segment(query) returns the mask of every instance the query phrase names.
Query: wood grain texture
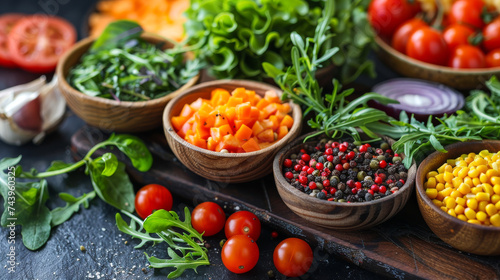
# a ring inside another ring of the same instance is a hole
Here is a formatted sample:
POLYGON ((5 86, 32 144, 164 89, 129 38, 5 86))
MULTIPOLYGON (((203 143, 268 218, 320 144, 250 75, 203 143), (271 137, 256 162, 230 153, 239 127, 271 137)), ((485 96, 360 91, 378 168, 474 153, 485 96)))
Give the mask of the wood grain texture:
POLYGON ((427 224, 434 233, 447 243, 456 248, 463 251, 481 255, 500 255, 500 227, 486 226, 471 224, 460 220, 447 214, 438 207, 432 203, 425 193, 424 184, 426 174, 431 171, 436 170, 449 159, 455 159, 463 154, 467 154, 472 152, 477 153, 485 149, 491 152, 495 152, 500 151, 500 141, 490 140, 456 143, 445 147, 448 153, 435 152, 427 157, 420 165, 417 171, 416 184, 418 204, 421 212, 427 224))
MULTIPOLYGON (((94 38, 87 38, 74 45, 72 49, 65 53, 61 59, 57 67, 56 72, 59 78, 59 88, 71 110, 88 124, 107 131, 124 132, 140 132, 150 130, 161 126, 162 122, 161 116, 166 105, 169 101, 182 92, 195 84, 199 80, 199 75, 195 76, 187 83, 182 86, 177 90, 163 97, 146 101, 129 102, 90 96, 83 93, 75 89, 67 82, 66 77, 71 68, 77 63, 82 55, 86 52, 93 42, 94 38)), ((164 48, 172 47, 173 45, 158 37, 144 34, 141 37, 154 44, 165 43, 164 48)))
POLYGON ((447 85, 459 90, 465 90, 476 89, 479 85, 483 85, 491 76, 500 74, 500 68, 497 67, 488 69, 473 69, 461 70, 443 66, 435 65, 419 61, 401 53, 392 48, 389 44, 379 37, 376 37, 375 41, 379 45, 376 51, 381 61, 400 74, 409 77, 433 81, 447 85))
POLYGON ((246 153, 220 153, 200 148, 189 143, 180 137, 175 131, 170 122, 171 117, 179 114, 184 104, 193 102, 200 97, 210 99, 211 91, 217 88, 223 88, 230 92, 238 87, 243 87, 250 90, 254 90, 259 95, 264 96, 265 92, 269 90, 273 90, 281 94, 281 90, 273 86, 260 82, 241 80, 218 80, 216 81, 204 82, 189 89, 182 93, 170 102, 166 107, 163 115, 164 131, 168 144, 178 159, 188 168, 195 173, 205 178, 216 181, 230 183, 248 182, 262 177, 272 172, 272 162, 275 154, 284 146, 299 135, 301 131, 302 121, 302 112, 299 106, 291 102, 289 103, 292 109, 291 114, 294 120, 294 124, 286 136, 269 147, 254 152, 246 153))
MULTIPOLYGON (((357 230, 370 228, 383 222, 391 218, 403 208, 408 200, 413 190, 416 170, 415 162, 408 171, 408 178, 403 186, 398 192, 380 199, 367 202, 357 203, 345 203, 323 200, 308 195, 298 190, 288 183, 282 174, 283 161, 294 153, 298 153, 305 145, 302 140, 309 134, 301 137, 286 146, 277 154, 273 163, 273 169, 275 181, 278 191, 285 204, 294 212, 298 215, 314 224, 333 229, 340 230, 357 230)), ((392 145, 394 140, 384 137, 385 141, 392 145)), ((307 141, 315 144, 318 138, 317 137, 307 141)))

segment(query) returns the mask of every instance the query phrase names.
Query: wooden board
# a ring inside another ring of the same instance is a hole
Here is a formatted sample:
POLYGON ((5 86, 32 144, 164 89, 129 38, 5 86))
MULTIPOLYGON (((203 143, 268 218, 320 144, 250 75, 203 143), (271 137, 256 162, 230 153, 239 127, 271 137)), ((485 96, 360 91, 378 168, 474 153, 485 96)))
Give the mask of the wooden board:
MULTIPOLYGON (((150 171, 143 173, 135 171, 121 153, 116 155, 129 165, 128 171, 133 180, 140 184, 161 183, 169 186, 172 193, 196 205, 203 201, 216 201, 229 212, 240 210, 250 210, 259 216, 260 220, 275 229, 308 241, 312 246, 321 248, 330 253, 372 272, 392 278, 405 279, 419 278, 432 279, 500 279, 500 257, 486 257, 461 252, 444 243, 430 231, 419 212, 414 193, 403 210, 392 219, 369 230, 352 232, 335 231, 316 226, 304 220, 288 209, 277 192, 272 174, 258 180, 247 183, 235 184, 225 184, 204 179, 185 168, 175 157, 169 148, 162 131, 160 130, 137 136, 143 139, 154 156, 154 163, 150 171)), ((85 126, 72 137, 72 152, 76 158, 80 158, 95 144, 106 139, 109 135, 93 127, 85 126)))

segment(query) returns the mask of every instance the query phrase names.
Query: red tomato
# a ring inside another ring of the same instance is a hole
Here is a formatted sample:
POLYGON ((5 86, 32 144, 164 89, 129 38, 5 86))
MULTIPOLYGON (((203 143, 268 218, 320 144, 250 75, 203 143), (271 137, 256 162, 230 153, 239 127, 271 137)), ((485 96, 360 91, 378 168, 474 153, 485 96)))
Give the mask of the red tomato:
POLYGON ((485 56, 481 50, 477 47, 469 45, 463 45, 458 47, 452 52, 451 57, 449 62, 449 66, 453 68, 484 68, 486 65, 485 56))
POLYGON ((248 236, 244 235, 236 235, 229 238, 224 244, 222 248, 221 255, 222 261, 225 267, 232 272, 237 273, 243 273, 247 272, 253 268, 257 264, 259 257, 259 249, 256 243, 253 239, 248 236))
POLYGON ((273 261, 275 266, 279 272, 286 276, 291 277, 298 277, 304 274, 308 271, 312 264, 313 260, 313 253, 311 247, 304 241, 300 239, 296 238, 287 238, 277 245, 274 251, 273 256, 273 261))
POLYGON ((217 204, 213 202, 203 202, 195 207, 191 215, 192 217, 191 222, 194 229, 201 233, 204 232, 204 236, 211 236, 216 234, 221 231, 224 227, 226 219, 225 214, 222 208, 217 204))
POLYGON ((483 30, 483 46, 487 51, 491 51, 495 49, 500 48, 500 17, 498 17, 495 19, 487 25, 485 27, 483 30))
POLYGON ((481 15, 485 6, 484 2, 481 0, 459 0, 454 2, 450 9, 448 18, 450 24, 460 23, 463 24, 470 25, 477 28, 481 28, 484 26, 484 22, 481 17, 481 15))
POLYGON ((448 49, 452 51, 453 50, 457 47, 461 45, 464 45, 469 44, 469 39, 473 34, 474 36, 474 30, 464 25, 460 24, 454 24, 449 26, 445 29, 443 33, 443 37, 446 42, 448 46, 448 49))
POLYGON ((227 238, 236 235, 249 235, 252 239, 256 240, 259 238, 261 231, 261 223, 256 215, 248 211, 238 211, 229 216, 226 222, 225 227, 225 234, 227 238))
POLYGON ((419 5, 416 3, 411 4, 405 0, 373 0, 370 4, 368 10, 368 18, 371 25, 374 28, 375 32, 381 36, 389 38, 402 23, 414 17, 419 10, 419 5))
POLYGON ((486 55, 486 66, 489 67, 500 67, 500 49, 496 49, 491 51, 486 55))
POLYGON ((173 200, 170 191, 166 187, 156 184, 150 184, 143 187, 136 193, 135 202, 135 208, 138 215, 143 219, 150 215, 154 210, 158 210, 163 209, 169 211, 172 209, 173 200))
POLYGON ((13 61, 22 68, 28 71, 39 73, 43 73, 50 72, 54 70, 61 55, 75 43, 76 39, 76 32, 73 26, 68 22, 61 18, 49 16, 34 15, 21 18, 13 27, 8 37, 8 49, 13 61))
POLYGON ((406 53, 409 56, 413 58, 424 62, 441 65, 445 65, 448 61, 448 49, 443 37, 441 33, 436 30, 429 27, 422 27, 415 31, 410 37, 407 44, 406 53))
POLYGON ((413 33, 415 31, 421 27, 427 26, 427 24, 422 20, 418 18, 414 18, 407 21, 397 28, 392 38, 391 44, 393 48, 402 53, 406 53, 406 46, 409 38, 413 33))
POLYGON ((16 14, 4 14, 0 16, 0 66, 9 67, 15 67, 16 65, 12 60, 8 50, 7 41, 8 35, 13 26, 25 15, 21 14, 16 14))

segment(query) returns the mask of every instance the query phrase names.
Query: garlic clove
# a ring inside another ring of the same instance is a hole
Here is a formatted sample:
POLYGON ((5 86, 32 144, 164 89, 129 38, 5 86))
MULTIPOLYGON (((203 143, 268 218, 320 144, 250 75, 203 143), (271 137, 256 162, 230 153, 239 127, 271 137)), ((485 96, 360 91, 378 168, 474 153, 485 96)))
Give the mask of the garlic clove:
MULTIPOLYGON (((24 104, 21 108, 16 110, 11 116, 16 125, 20 128, 26 130, 37 132, 41 131, 43 121, 40 112, 40 105, 41 107, 40 97, 39 93, 30 93, 30 98, 33 97, 31 100, 24 104)), ((7 111, 6 115, 9 116, 9 114, 7 111)), ((19 98, 15 99, 18 100, 19 98)))

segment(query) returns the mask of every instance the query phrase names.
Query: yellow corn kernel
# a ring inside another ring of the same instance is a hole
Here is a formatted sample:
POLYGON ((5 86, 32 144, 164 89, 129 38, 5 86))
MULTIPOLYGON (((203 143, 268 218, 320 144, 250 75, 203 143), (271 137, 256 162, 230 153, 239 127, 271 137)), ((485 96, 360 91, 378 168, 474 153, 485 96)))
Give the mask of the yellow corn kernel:
POLYGON ((442 201, 435 199, 432 200, 432 201, 436 206, 441 207, 443 205, 442 201))
POLYGON ((457 188, 463 183, 463 179, 459 177, 454 177, 452 180, 453 187, 456 189, 457 188))
POLYGON ((489 168, 488 169, 488 165, 480 165, 476 167, 476 169, 480 174, 482 173, 486 173, 489 168))
POLYGON ((444 175, 445 174, 441 173, 437 175, 433 178, 437 178, 436 179, 438 183, 443 183, 444 185, 445 181, 444 179, 444 175))
MULTIPOLYGON (((494 184, 493 189, 493 190, 495 194, 499 194, 500 196, 500 184, 494 184)), ((500 177, 496 177, 496 178, 500 178, 500 177)))
POLYGON ((448 197, 444 202, 446 207, 449 209, 454 209, 456 205, 456 202, 454 198, 450 197, 448 197))
POLYGON ((491 203, 487 205, 485 209, 487 214, 491 217, 491 216, 495 215, 498 211, 498 209, 496 209, 495 205, 491 203))
POLYGON ((481 151, 480 151, 478 155, 484 158, 484 157, 489 156, 492 154, 487 150, 483 150, 481 151))
POLYGON ((485 173, 481 173, 479 178, 481 182, 481 183, 485 183, 489 182, 489 178, 488 177, 485 173))
POLYGON ((468 199, 466 203, 467 207, 471 209, 476 210, 478 207, 478 203, 476 199, 474 198, 470 198, 472 199, 468 199))
POLYGON ((466 222, 473 224, 481 225, 481 222, 475 219, 470 219, 466 222))
POLYGON ((464 211, 465 216, 470 220, 475 219, 476 219, 476 211, 470 208, 466 208, 464 211))
POLYGON ((448 214, 454 217, 456 217, 456 213, 455 213, 454 209, 449 209, 447 212, 448 214))
POLYGON ((481 180, 480 182, 479 178, 472 178, 472 180, 473 186, 477 186, 481 184, 481 180))
POLYGON ((435 178, 433 177, 432 177, 428 179, 426 183, 426 187, 429 188, 435 188, 437 183, 435 178))
POLYGON ((450 197, 454 198, 454 199, 458 197, 462 197, 464 195, 457 190, 454 190, 450 195, 450 197))
POLYGON ((471 192, 472 194, 476 194, 483 191, 482 187, 473 187, 472 189, 471 187, 471 192))
POLYGON ((438 176, 438 172, 434 171, 430 171, 432 172, 428 172, 426 175, 426 178, 429 179, 436 176, 437 174, 438 176))
POLYGON ((491 225, 495 226, 500 227, 500 214, 496 213, 498 214, 496 214, 491 217, 490 216, 490 221, 491 225))
POLYGON ((466 222, 467 221, 467 217, 465 215, 461 214, 460 214, 456 217, 459 219, 466 222))
POLYGON ((490 194, 488 193, 483 192, 480 192, 476 193, 476 199, 479 201, 490 201, 490 194))
POLYGON ((456 165, 456 166, 463 167, 467 167, 468 165, 468 163, 463 160, 457 160, 456 165))
POLYGON ((441 206, 440 209, 445 212, 447 212, 448 209, 444 206, 441 206))
POLYGON ((488 216, 485 212, 481 211, 478 211, 476 214, 476 219, 482 222, 487 221, 485 220, 489 217, 488 216))
POLYGON ((464 161, 468 164, 469 164, 474 161, 473 157, 468 157, 468 156, 464 158, 464 161))
POLYGON ((489 194, 491 197, 494 193, 494 191, 492 186, 488 183, 483 183, 482 186, 484 192, 489 194))
POLYGON ((500 159, 500 155, 498 152, 497 154, 493 154, 491 158, 491 161, 498 161, 496 160, 500 159))
POLYGON ((458 205, 465 206, 466 204, 466 199, 462 197, 457 197, 455 200, 458 205))
POLYGON ((450 189, 454 189, 454 187, 452 183, 450 183, 446 182, 445 185, 445 189, 449 188, 450 189))
POLYGON ((495 204, 500 201, 500 196, 499 194, 495 194, 491 196, 490 201, 494 204, 495 204))
POLYGON ((485 212, 486 206, 490 203, 487 201, 479 201, 478 204, 478 210, 481 211, 485 212))
POLYGON ((481 157, 475 157, 474 162, 473 160, 473 165, 478 166, 488 165, 487 164, 488 162, 484 159, 481 157))
POLYGON ((452 183, 452 179, 454 178, 453 174, 451 172, 445 171, 444 174, 444 178, 445 182, 450 183, 452 183))
POLYGON ((446 188, 442 191, 441 192, 443 196, 443 197, 450 196, 450 195, 453 190, 453 188, 449 187, 446 188))
POLYGON ((437 169, 438 173, 443 174, 445 172, 445 168, 447 165, 447 163, 445 163, 437 169))
POLYGON ((489 218, 487 219, 483 222, 481 223, 486 226, 490 226, 491 224, 489 220, 489 218))
POLYGON ((465 195, 469 193, 470 193, 471 189, 470 185, 467 184, 467 183, 463 183, 459 186, 458 191, 464 195, 465 195))
POLYGON ((454 209, 454 211, 457 215, 465 213, 464 212, 465 208, 461 205, 456 205, 454 209))
POLYGON ((437 196, 438 195, 438 191, 434 188, 427 188, 425 192, 426 192, 427 196, 431 199, 435 199, 437 196))
POLYGON ((445 186, 443 183, 438 183, 436 186, 436 190, 439 191, 440 191, 444 190, 445 186))
POLYGON ((494 176, 490 178, 490 183, 494 185, 498 185, 496 184, 500 185, 500 176, 494 176))
POLYGON ((452 173, 454 177, 458 177, 458 174, 460 170, 460 167, 455 167, 452 172, 452 173))
POLYGON ((489 169, 486 173, 487 177, 490 178, 491 181, 491 178, 499 176, 500 174, 497 170, 493 169, 489 169))
POLYGON ((463 179, 468 175, 469 169, 468 167, 462 167, 458 173, 457 176, 463 179))
POLYGON ((447 160, 447 164, 445 166, 444 171, 447 172, 452 173, 453 169, 454 164, 455 166, 455 161, 453 160, 447 160))
POLYGON ((495 203, 495 207, 500 211, 500 201, 499 201, 495 203))
POLYGON ((471 178, 467 176, 467 177, 464 178, 464 183, 468 184, 470 186, 474 185, 472 183, 472 178, 471 178))
POLYGON ((480 172, 475 168, 470 168, 470 170, 468 172, 468 176, 471 178, 477 178, 479 176, 480 172))

